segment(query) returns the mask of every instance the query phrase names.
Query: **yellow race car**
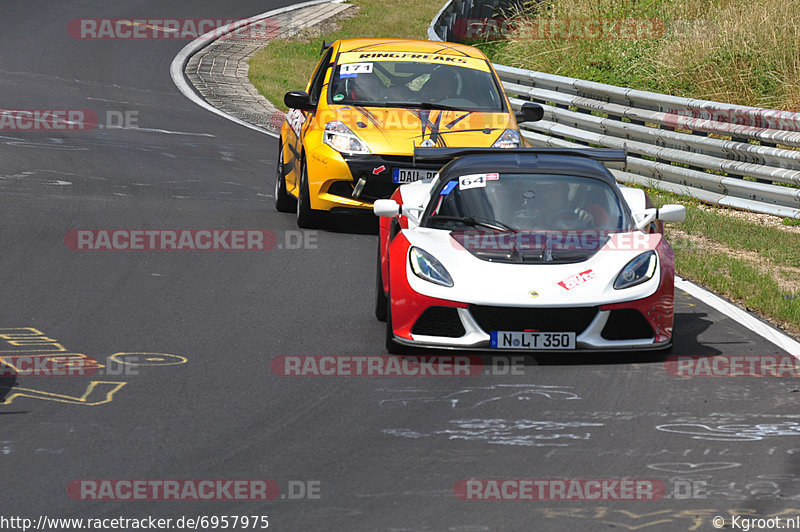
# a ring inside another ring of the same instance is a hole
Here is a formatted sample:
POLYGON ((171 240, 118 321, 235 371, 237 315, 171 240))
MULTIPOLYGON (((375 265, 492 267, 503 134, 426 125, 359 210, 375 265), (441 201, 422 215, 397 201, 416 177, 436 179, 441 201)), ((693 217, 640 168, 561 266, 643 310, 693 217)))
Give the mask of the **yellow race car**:
POLYGON ((466 45, 418 40, 366 39, 349 39, 323 44, 323 55, 314 72, 305 91, 290 91, 283 100, 290 109, 281 128, 274 203, 280 212, 296 212, 299 227, 317 227, 322 212, 359 211, 369 214, 375 200, 389 197, 400 184, 433 177, 441 166, 433 162, 420 163, 413 159, 414 147, 499 147, 516 148, 524 145, 516 122, 540 120, 543 112, 539 105, 528 103, 515 115, 490 62, 478 49, 466 45))

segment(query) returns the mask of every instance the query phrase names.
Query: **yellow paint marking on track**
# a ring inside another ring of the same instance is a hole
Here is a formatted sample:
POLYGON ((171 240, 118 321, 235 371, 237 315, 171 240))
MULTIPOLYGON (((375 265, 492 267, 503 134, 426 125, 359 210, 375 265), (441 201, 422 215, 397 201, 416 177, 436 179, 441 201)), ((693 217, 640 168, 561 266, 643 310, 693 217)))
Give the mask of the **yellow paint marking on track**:
POLYGON ((601 521, 601 523, 609 525, 616 527, 620 527, 629 530, 637 530, 649 527, 672 522, 672 519, 665 519, 661 520, 653 521, 638 525, 628 525, 628 524, 609 521, 601 521))
POLYGON ((63 353, 59 352, 55 353, 14 355, 0 354, 0 363, 8 367, 14 372, 23 372, 17 366, 14 361, 22 360, 26 362, 34 358, 48 358, 55 364, 62 364, 65 368, 76 367, 81 367, 97 369, 106 367, 100 364, 95 360, 82 353, 63 353))
MULTIPOLYGON (((115 393, 125 386, 128 382, 96 381, 91 381, 82 395, 78 397, 60 394, 33 389, 25 388, 14 388, 14 393, 8 397, 2 405, 9 405, 15 398, 22 397, 52 401, 70 404, 88 406, 95 406, 108 403, 112 401, 115 393), (99 397, 95 400, 89 401, 90 396, 99 397)), ((0 386, 0 389, 7 388, 11 388, 6 386, 0 386)))
POLYGON ((119 352, 110 356, 109 360, 116 363, 133 366, 163 366, 184 364, 189 360, 184 356, 162 353, 138 352, 119 352))
POLYGON ((67 350, 55 339, 47 337, 44 333, 37 329, 32 327, 20 327, 18 328, 0 328, 0 353, 32 352, 41 351, 58 351, 63 352, 67 350))

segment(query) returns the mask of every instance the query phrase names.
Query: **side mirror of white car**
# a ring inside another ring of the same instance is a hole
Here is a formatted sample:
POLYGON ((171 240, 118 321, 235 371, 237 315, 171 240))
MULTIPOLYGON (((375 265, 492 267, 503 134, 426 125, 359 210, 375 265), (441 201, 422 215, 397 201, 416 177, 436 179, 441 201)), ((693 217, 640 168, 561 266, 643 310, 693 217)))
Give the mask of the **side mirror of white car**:
POLYGON ((633 214, 636 229, 640 231, 644 231, 656 218, 658 210, 654 208, 648 208, 643 211, 635 212, 633 214))
POLYGON ((659 208, 657 214, 657 219, 667 222, 680 222, 684 220, 686 216, 686 210, 684 205, 672 204, 667 204, 659 208))
POLYGON ((381 199, 375 201, 373 205, 373 212, 380 217, 394 217, 401 214, 406 217, 415 224, 419 224, 419 220, 423 209, 420 207, 414 207, 403 205, 402 206, 395 201, 390 199, 381 199))
POLYGON ((383 217, 396 217, 400 212, 400 205, 396 201, 389 199, 379 199, 374 202, 373 207, 373 211, 376 216, 383 217))
POLYGON ((649 208, 642 211, 633 213, 636 229, 643 231, 655 220, 660 220, 664 222, 679 222, 684 220, 686 215, 685 205, 667 204, 658 209, 653 208, 649 208))

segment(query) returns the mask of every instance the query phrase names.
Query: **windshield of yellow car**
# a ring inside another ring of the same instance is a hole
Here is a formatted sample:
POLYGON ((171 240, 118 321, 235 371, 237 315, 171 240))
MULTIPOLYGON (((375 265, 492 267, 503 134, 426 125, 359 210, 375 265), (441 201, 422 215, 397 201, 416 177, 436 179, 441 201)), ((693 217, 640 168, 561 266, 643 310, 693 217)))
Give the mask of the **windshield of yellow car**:
MULTIPOLYGON (((459 109, 486 112, 505 112, 505 104, 496 81, 486 65, 479 69, 461 65, 441 64, 417 61, 389 60, 365 61, 337 64, 329 88, 328 100, 332 104, 384 107, 416 107, 440 109, 459 109)), ((477 65, 481 65, 480 60, 471 59, 477 65)))

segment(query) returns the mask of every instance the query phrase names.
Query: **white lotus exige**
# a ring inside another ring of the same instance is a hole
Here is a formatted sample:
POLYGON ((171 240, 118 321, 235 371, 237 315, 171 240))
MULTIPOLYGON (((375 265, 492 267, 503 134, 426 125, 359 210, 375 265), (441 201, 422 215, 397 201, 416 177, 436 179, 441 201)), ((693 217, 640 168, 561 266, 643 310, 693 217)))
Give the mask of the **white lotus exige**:
POLYGON ((674 255, 659 229, 661 221, 682 221, 686 210, 678 204, 649 209, 645 191, 619 186, 602 162, 625 162, 624 150, 566 149, 419 148, 415 154, 418 159, 449 161, 434 178, 401 186, 390 199, 375 202, 374 213, 381 217, 377 273, 376 317, 387 322, 386 348, 394 353, 400 345, 439 348, 540 351, 553 350, 629 350, 666 348, 671 345, 674 302, 674 255))

